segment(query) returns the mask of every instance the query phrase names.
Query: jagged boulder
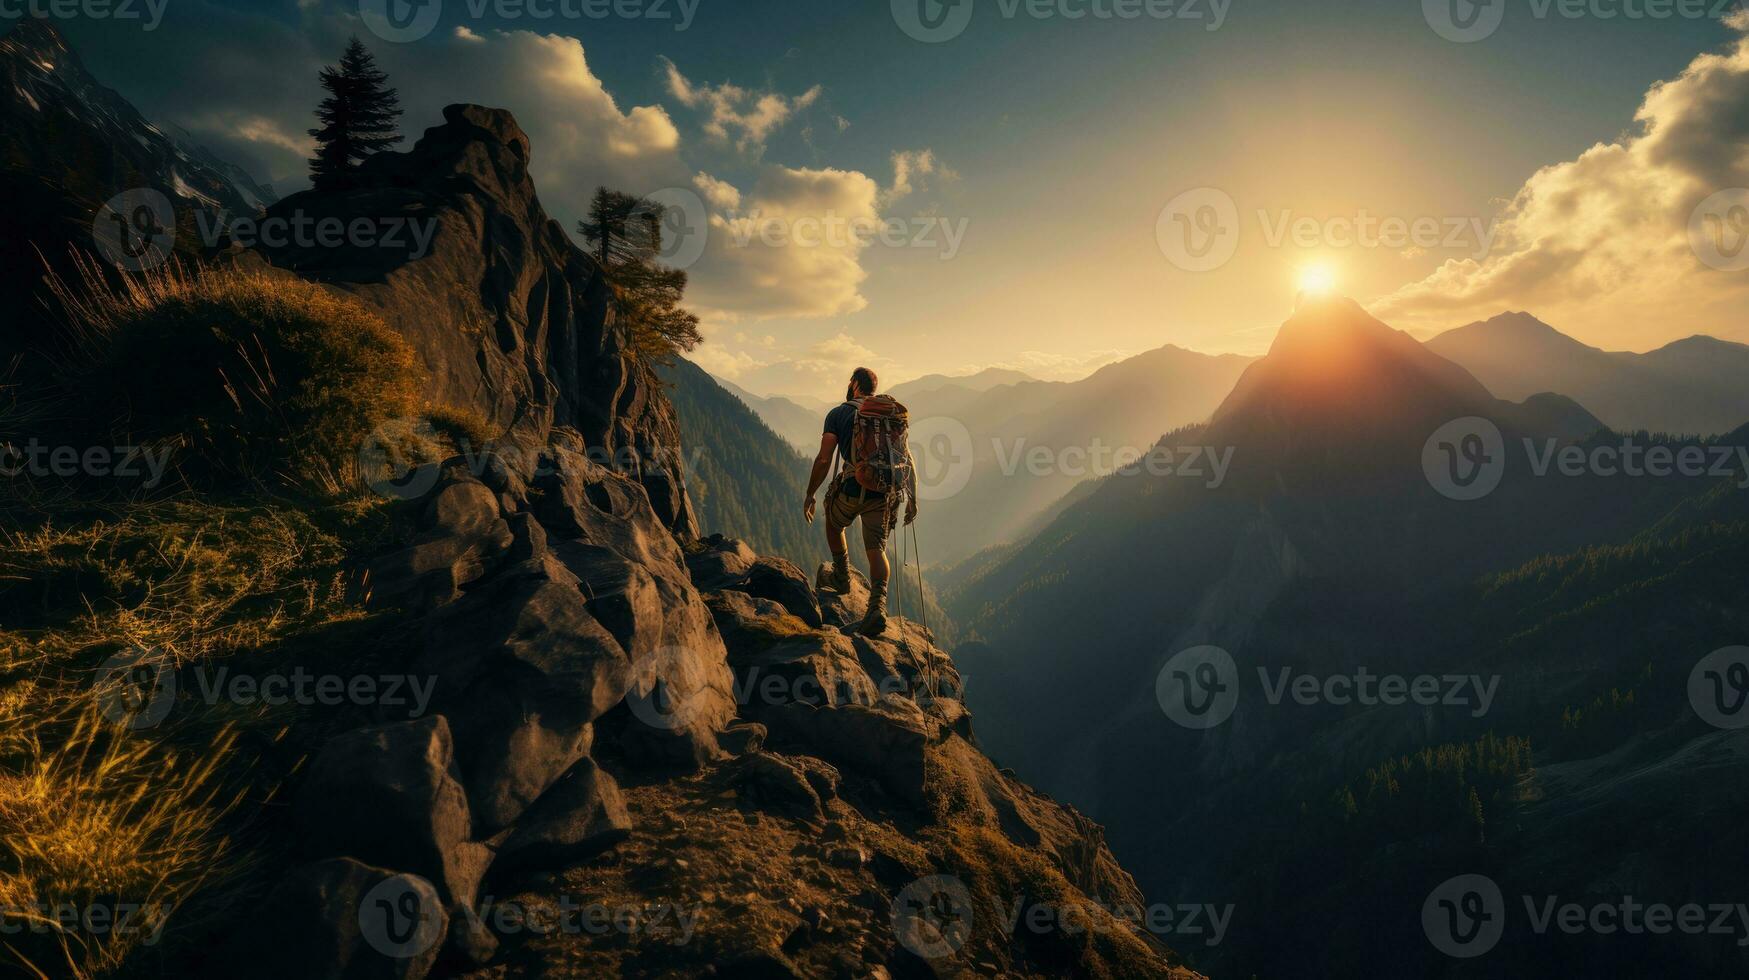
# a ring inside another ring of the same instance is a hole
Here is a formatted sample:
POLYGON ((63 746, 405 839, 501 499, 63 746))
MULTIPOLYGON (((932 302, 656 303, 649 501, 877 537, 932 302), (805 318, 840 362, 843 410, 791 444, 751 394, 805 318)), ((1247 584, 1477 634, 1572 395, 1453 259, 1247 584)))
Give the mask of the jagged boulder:
POLYGON ((250 975, 282 980, 329 977, 351 980, 418 980, 428 974, 439 956, 450 922, 436 888, 422 877, 394 872, 344 857, 325 860, 294 870, 281 881, 250 919, 256 926, 231 955, 239 965, 236 975, 250 975))
POLYGON ((633 826, 615 779, 586 757, 577 763, 524 813, 499 848, 495 871, 537 868, 551 871, 590 858, 627 838, 633 826))
POLYGON ((853 566, 850 570, 850 590, 841 593, 827 586, 832 569, 830 563, 821 563, 816 570, 815 581, 818 602, 824 624, 841 629, 852 627, 859 623, 865 615, 869 598, 869 583, 865 575, 853 566))
POLYGON ((754 597, 776 601, 811 627, 818 628, 824 625, 814 589, 801 569, 785 559, 765 555, 753 563, 742 583, 733 587, 754 597))
POLYGON ((734 762, 731 783, 750 804, 762 810, 810 821, 822 821, 825 815, 823 800, 836 798, 840 777, 836 769, 820 760, 803 757, 787 757, 760 750, 741 757, 734 762))
POLYGON ((568 450, 556 448, 543 458, 542 472, 535 484, 534 512, 548 532, 551 555, 576 576, 590 615, 615 638, 629 658, 631 669, 626 695, 631 717, 619 732, 624 747, 634 755, 693 768, 717 756, 716 738, 736 713, 726 651, 711 614, 695 588, 680 545, 655 517, 643 488, 568 450))
POLYGON ((723 589, 744 578, 759 556, 743 541, 716 534, 693 543, 686 558, 687 568, 697 588, 707 592, 723 589))
POLYGON ((561 775, 587 753, 593 741, 591 723, 619 703, 631 686, 631 661, 617 640, 590 615, 576 578, 549 556, 512 567, 432 616, 426 625, 426 649, 415 669, 436 677, 435 704, 448 715, 456 735, 459 765, 479 831, 487 834, 511 823, 561 775))
POLYGON ((813 632, 806 623, 789 613, 784 607, 769 599, 758 599, 738 591, 707 592, 703 597, 731 658, 753 655, 775 643, 813 632))
POLYGON ((842 634, 817 631, 764 646, 753 652, 731 655, 730 664, 735 672, 744 715, 763 722, 768 712, 792 703, 815 705, 870 704, 879 698, 879 690, 858 659, 853 641, 842 634))
POLYGON ((467 799, 455 769, 450 728, 444 716, 432 717, 359 729, 331 738, 315 756, 298 794, 294 814, 306 852, 315 857, 349 856, 376 865, 407 870, 431 880, 447 903, 472 904, 489 856, 483 846, 469 841, 472 826, 467 799))

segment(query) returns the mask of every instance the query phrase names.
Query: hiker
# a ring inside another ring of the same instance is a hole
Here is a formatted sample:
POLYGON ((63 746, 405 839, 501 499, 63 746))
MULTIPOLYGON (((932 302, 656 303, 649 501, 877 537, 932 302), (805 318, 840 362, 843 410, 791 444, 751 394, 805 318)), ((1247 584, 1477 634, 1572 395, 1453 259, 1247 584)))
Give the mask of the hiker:
POLYGON ((825 504, 827 541, 834 562, 828 586, 842 594, 850 590, 850 573, 845 530, 859 518, 870 571, 871 593, 866 614, 856 631, 873 637, 885 631, 890 569, 885 552, 886 539, 894 528, 898 499, 902 494, 907 502, 903 521, 909 526, 917 517, 915 471, 905 440, 908 422, 904 407, 889 396, 875 396, 878 381, 874 372, 861 366, 851 376, 844 402, 827 414, 820 449, 812 467, 804 507, 804 518, 812 524, 816 507, 816 494, 836 459, 842 464, 828 485, 825 504))

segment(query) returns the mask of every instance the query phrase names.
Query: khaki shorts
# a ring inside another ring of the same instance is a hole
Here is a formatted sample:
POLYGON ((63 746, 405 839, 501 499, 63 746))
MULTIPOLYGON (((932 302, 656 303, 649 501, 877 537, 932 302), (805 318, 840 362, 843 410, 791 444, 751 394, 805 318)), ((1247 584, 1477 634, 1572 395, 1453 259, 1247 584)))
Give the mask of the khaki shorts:
POLYGON ((828 494, 825 507, 828 528, 833 534, 846 529, 860 517, 863 541, 867 552, 884 550, 890 523, 888 519, 889 500, 897 495, 892 494, 857 497, 846 494, 836 484, 828 494))

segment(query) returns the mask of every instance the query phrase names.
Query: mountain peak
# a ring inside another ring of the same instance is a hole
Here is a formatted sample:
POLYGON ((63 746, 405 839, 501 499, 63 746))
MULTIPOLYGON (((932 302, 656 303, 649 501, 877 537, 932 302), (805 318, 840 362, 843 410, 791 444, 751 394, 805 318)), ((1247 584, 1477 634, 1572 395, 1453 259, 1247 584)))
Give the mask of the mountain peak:
POLYGON ((40 56, 52 56, 69 54, 71 50, 59 29, 47 18, 25 17, 9 32, 0 38, 0 50, 9 54, 17 53, 40 56))

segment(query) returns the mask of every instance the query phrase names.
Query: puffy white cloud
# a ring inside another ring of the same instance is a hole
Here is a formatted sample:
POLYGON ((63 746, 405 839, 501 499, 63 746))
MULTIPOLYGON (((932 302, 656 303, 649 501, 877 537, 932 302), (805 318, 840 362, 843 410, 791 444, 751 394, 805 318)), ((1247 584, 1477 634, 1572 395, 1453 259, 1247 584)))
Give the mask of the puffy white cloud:
POLYGON ((583 45, 576 38, 523 31, 488 31, 438 40, 428 45, 383 45, 378 57, 400 90, 408 111, 403 120, 411 136, 420 124, 438 121, 443 106, 460 101, 511 108, 534 146, 531 171, 549 213, 570 228, 586 210, 588 198, 599 184, 642 194, 690 183, 690 172, 680 157, 680 133, 661 106, 621 107, 589 65, 583 45))
POLYGON ((868 366, 884 376, 901 377, 905 372, 895 361, 879 354, 846 332, 840 332, 812 343, 755 353, 744 349, 741 344, 725 344, 709 341, 688 356, 706 370, 760 393, 831 399, 841 392, 852 370, 859 366, 868 366))
POLYGON ((788 97, 772 92, 757 93, 729 83, 713 86, 695 83, 687 79, 672 61, 663 58, 668 90, 675 99, 688 108, 706 110, 707 116, 701 128, 713 139, 733 142, 742 152, 762 153, 768 137, 796 114, 818 102, 823 90, 817 85, 798 96, 788 97))
POLYGON ((701 172, 694 176, 694 184, 708 206, 721 212, 732 212, 740 210, 741 194, 739 190, 727 182, 714 177, 707 173, 701 172))
MULTIPOLYGON (((1648 322, 1688 331, 1742 332, 1741 313, 1749 275, 1708 266, 1697 254, 1692 234, 1704 219, 1696 207, 1719 191, 1749 187, 1749 38, 1737 37, 1726 51, 1697 56, 1679 76, 1651 87, 1638 110, 1635 130, 1617 141, 1595 145, 1575 159, 1543 168, 1531 177, 1502 210, 1494 252, 1483 259, 1449 260, 1423 280, 1404 286, 1374 305, 1379 314, 1405 327, 1448 325, 1510 309, 1531 308, 1544 318, 1574 325, 1591 343, 1625 342, 1648 322)), ((1749 30, 1749 12, 1730 20, 1738 30, 1749 30)), ((1749 234, 1749 230, 1726 227, 1725 234, 1749 234)))
POLYGON ((766 166, 738 214, 712 213, 705 257, 693 268, 689 297, 706 315, 728 319, 738 317, 830 317, 856 313, 868 305, 859 288, 868 276, 861 259, 871 240, 857 230, 878 224, 880 188, 873 179, 857 171, 766 166))

